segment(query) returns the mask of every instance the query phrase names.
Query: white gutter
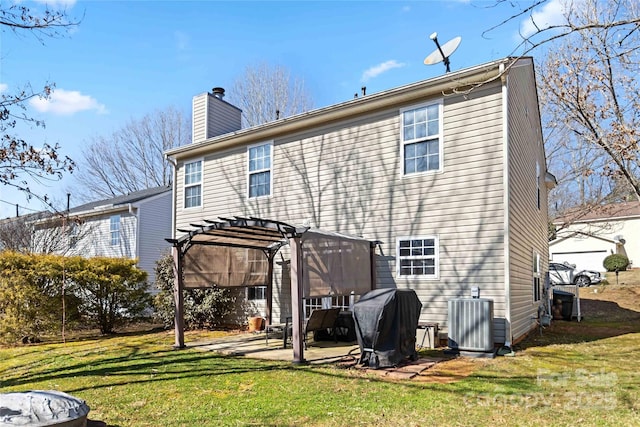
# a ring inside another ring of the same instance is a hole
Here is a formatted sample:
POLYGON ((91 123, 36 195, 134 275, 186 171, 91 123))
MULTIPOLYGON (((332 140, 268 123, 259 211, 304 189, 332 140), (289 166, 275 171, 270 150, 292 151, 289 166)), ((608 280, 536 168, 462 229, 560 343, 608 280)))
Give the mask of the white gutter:
MULTIPOLYGON (((510 236, 509 232, 510 216, 509 203, 510 199, 509 194, 509 148, 508 93, 508 73, 502 76, 502 89, 503 141, 503 186, 504 192, 503 196, 504 210, 504 223, 503 227, 504 235, 504 272, 505 294, 505 347, 510 347, 512 339, 511 314, 510 261, 510 236)), ((504 72, 504 64, 500 64, 500 73, 504 72)))
POLYGON ((165 158, 172 164, 173 168, 172 196, 172 210, 171 225, 172 229, 171 231, 172 235, 171 237, 175 239, 176 237, 176 207, 177 205, 176 200, 177 166, 177 161, 176 159, 165 154, 165 158))

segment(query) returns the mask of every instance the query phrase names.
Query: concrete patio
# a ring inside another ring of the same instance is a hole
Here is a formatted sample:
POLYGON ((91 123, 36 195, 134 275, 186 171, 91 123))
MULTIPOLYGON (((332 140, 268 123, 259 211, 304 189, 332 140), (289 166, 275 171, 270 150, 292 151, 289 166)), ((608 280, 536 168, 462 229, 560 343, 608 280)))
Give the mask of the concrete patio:
MULTIPOLYGON (((245 332, 235 335, 221 338, 214 340, 187 343, 187 347, 194 348, 204 351, 210 351, 225 355, 240 356, 266 360, 293 361, 293 350, 289 342, 287 348, 283 348, 283 341, 282 337, 274 334, 269 336, 268 344, 264 332, 254 333, 245 332)), ((310 340, 304 352, 305 362, 312 364, 317 364, 343 362, 351 362, 355 364, 361 355, 357 342, 314 341, 310 340)))
MULTIPOLYGON (((443 358, 421 357, 415 361, 405 360, 397 366, 387 368, 373 369, 357 364, 360 356, 360 349, 356 342, 311 341, 304 353, 306 363, 318 365, 323 364, 340 364, 344 367, 354 368, 394 380, 410 380, 416 378, 420 378, 423 373, 437 364, 443 358)), ((270 337, 267 345, 264 332, 256 333, 245 332, 240 334, 207 341, 189 343, 187 347, 205 351, 210 351, 220 354, 232 356, 240 356, 257 359, 293 362, 293 350, 290 344, 284 349, 282 337, 270 337)))

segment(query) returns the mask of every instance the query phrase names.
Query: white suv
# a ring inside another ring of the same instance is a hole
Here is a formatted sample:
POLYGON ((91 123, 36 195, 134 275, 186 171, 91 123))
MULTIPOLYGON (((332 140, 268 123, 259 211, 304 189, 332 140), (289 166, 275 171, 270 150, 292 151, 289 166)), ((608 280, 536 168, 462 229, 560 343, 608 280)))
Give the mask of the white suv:
POLYGON ((561 263, 551 262, 549 265, 549 276, 551 285, 574 284, 583 287, 598 283, 602 281, 602 277, 600 273, 596 271, 586 270, 576 270, 576 266, 567 262, 561 263))

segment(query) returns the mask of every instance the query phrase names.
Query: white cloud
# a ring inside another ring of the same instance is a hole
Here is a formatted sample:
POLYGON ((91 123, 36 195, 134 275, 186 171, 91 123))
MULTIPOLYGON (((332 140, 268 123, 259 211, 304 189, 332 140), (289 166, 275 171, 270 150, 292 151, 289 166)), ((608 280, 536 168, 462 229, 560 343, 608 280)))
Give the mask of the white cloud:
POLYGON ((520 29, 522 36, 526 37, 530 36, 540 29, 544 29, 554 25, 562 24, 567 22, 564 14, 567 10, 567 6, 564 0, 551 0, 540 9, 535 11, 522 22, 520 29))
POLYGON ((66 8, 70 8, 74 6, 76 2, 76 0, 35 0, 35 2, 49 6, 54 7, 66 8))
POLYGON ((177 49, 181 51, 188 49, 190 42, 190 38, 186 33, 179 31, 175 31, 174 33, 174 37, 177 49))
POLYGON ((381 74, 392 69, 404 67, 407 64, 403 63, 400 63, 395 60, 390 60, 371 67, 364 72, 362 76, 362 81, 365 82, 380 75, 381 74))
POLYGON ((69 91, 62 89, 57 89, 51 93, 50 99, 45 99, 35 98, 30 100, 31 106, 40 112, 47 113, 52 113, 58 115, 72 115, 78 112, 85 111, 94 110, 99 114, 105 114, 108 112, 105 106, 89 95, 84 95, 77 91, 69 91))
POLYGON ((4 83, 0 83, 0 93, 4 92, 8 89, 8 85, 4 83))

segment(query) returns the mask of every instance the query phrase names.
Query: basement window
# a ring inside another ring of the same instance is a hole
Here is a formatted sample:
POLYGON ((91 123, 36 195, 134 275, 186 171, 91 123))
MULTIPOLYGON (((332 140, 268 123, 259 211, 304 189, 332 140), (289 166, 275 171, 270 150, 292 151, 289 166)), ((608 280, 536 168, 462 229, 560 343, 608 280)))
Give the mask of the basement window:
POLYGON ((401 277, 437 278, 439 273, 438 265, 439 251, 439 244, 437 236, 421 236, 417 237, 403 237, 398 239, 397 246, 397 261, 396 265, 397 275, 401 277))

